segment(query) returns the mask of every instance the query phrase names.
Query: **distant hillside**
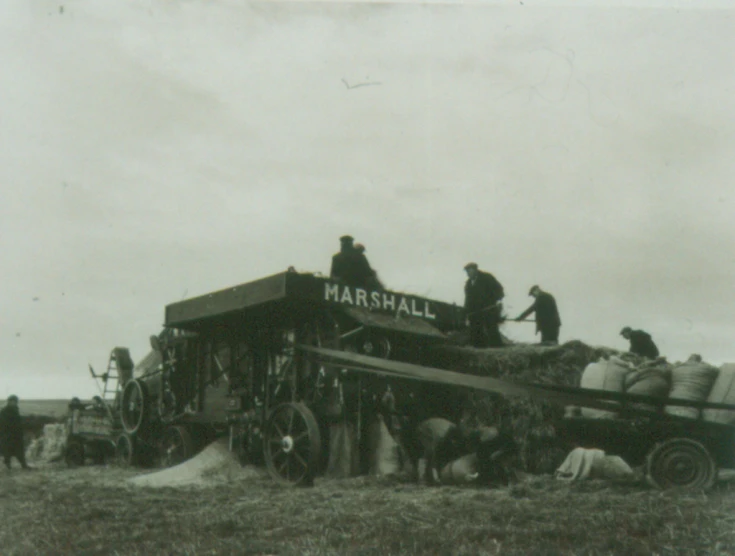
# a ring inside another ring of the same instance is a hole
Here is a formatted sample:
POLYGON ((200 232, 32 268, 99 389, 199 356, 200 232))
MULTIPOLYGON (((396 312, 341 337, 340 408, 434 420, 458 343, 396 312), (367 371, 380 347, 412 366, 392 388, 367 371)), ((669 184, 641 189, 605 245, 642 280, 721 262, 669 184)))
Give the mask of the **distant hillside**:
POLYGON ((20 411, 22 416, 28 416, 32 415, 39 416, 50 417, 57 419, 65 416, 68 411, 68 405, 71 399, 41 400, 31 400, 21 399, 19 405, 20 411))

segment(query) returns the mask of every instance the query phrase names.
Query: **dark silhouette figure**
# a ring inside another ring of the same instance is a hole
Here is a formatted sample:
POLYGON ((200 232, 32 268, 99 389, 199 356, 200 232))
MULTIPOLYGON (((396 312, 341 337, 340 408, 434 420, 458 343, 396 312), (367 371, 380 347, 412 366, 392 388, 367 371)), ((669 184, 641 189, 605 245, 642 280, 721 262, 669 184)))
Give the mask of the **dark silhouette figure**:
POLYGON ((348 286, 369 289, 383 289, 377 278, 376 272, 371 267, 364 253, 359 251, 353 244, 354 240, 351 236, 347 235, 340 238, 341 247, 340 252, 333 256, 330 274, 331 279, 348 286))
POLYGON ((471 345, 478 348, 489 347, 502 347, 503 343, 499 330, 502 308, 501 301, 504 296, 503 287, 493 275, 479 270, 477 263, 469 263, 465 267, 468 277, 465 286, 465 302, 464 306, 469 327, 469 340, 471 345))
POLYGON ((532 313, 535 313, 536 327, 536 333, 541 332, 541 343, 548 344, 558 344, 559 333, 561 325, 561 321, 556 302, 553 296, 549 293, 542 290, 538 285, 534 285, 529 291, 529 295, 535 298, 534 303, 514 320, 520 321, 532 313))
POLYGON ((630 342, 629 352, 652 359, 659 357, 659 351, 650 334, 642 330, 634 330, 630 327, 625 326, 621 331, 620 334, 630 342))
POLYGON ((0 451, 3 456, 5 465, 9 470, 11 467, 11 458, 15 457, 21 465, 23 469, 30 469, 25 460, 22 423, 19 411, 17 396, 11 395, 8 399, 5 407, 0 412, 0 451))

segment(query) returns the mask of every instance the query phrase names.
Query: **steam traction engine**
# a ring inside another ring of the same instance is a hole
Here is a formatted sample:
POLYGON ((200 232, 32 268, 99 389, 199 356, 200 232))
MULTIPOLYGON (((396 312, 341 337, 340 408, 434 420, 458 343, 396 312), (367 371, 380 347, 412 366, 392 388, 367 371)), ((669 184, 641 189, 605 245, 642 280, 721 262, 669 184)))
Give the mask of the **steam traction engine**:
MULTIPOLYGON (((329 348, 404 362, 425 363, 429 347, 446 341, 447 334, 461 327, 463 318, 459 307, 413 296, 347 287, 316 276, 291 271, 166 306, 165 332, 150 341, 163 362, 158 368, 127 382, 122 394, 121 415, 124 432, 117 441, 118 454, 130 463, 143 463, 157 457, 166 466, 186 460, 212 439, 228 435, 231 449, 254 463, 263 463, 277 481, 288 484, 306 484, 322 471, 329 448, 326 430, 334 422, 350 422, 356 427, 358 439, 366 419, 385 408, 385 399, 393 400, 390 410, 395 414, 419 414, 433 386, 405 382, 376 373, 361 373, 325 363, 302 346, 329 348)), ((435 416, 446 397, 435 396, 431 411, 435 416)))

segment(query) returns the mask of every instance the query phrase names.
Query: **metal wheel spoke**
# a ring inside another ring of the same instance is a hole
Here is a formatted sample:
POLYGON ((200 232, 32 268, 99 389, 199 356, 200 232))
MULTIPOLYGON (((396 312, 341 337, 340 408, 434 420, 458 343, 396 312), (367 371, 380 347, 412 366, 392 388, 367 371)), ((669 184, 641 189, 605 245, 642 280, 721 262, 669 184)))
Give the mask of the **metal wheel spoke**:
POLYGON ((305 469, 308 469, 308 463, 301 456, 298 452, 294 451, 293 455, 305 469))
POLYGON ((274 422, 273 425, 280 439, 284 438, 286 436, 278 425, 278 424, 274 422))
POLYGON ((291 434, 293 428, 295 413, 297 413, 293 410, 290 411, 290 412, 288 428, 288 434, 291 434))
POLYGON ((292 438, 294 439, 293 440, 294 444, 296 444, 302 440, 304 439, 308 439, 309 435, 308 430, 303 432, 292 438))

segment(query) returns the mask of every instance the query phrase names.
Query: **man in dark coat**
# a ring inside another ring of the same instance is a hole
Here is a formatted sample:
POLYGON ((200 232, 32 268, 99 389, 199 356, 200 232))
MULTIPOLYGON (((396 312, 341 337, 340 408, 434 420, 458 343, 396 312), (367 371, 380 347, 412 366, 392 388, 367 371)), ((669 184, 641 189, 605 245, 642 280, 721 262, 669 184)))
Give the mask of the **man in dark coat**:
POLYGON ((335 281, 339 282, 348 286, 370 289, 375 289, 376 273, 371 267, 365 255, 357 250, 353 244, 354 240, 351 236, 345 235, 340 238, 341 247, 340 252, 333 256, 330 274, 330 278, 335 281))
POLYGON ((651 359, 656 359, 659 355, 659 351, 652 339, 651 335, 642 330, 634 330, 630 327, 626 326, 621 330, 620 334, 630 342, 629 352, 651 359))
POLYGON ((8 399, 5 407, 0 412, 0 452, 3 454, 5 466, 9 469, 11 468, 11 458, 14 457, 19 461, 23 469, 30 469, 26 462, 24 454, 24 446, 22 424, 18 406, 18 397, 12 394, 8 399))
POLYGON ((365 253, 366 249, 364 245, 358 242, 354 247, 358 254, 363 259, 360 263, 360 266, 369 270, 366 274, 368 275, 365 281, 365 288, 369 290, 378 291, 384 290, 384 286, 378 277, 376 271, 372 269, 366 257, 365 253))
POLYGON ((556 302, 553 296, 549 293, 542 290, 538 285, 534 285, 529 291, 529 295, 535 298, 534 303, 514 320, 521 321, 532 313, 535 313, 536 327, 536 333, 541 332, 541 343, 546 344, 558 344, 559 331, 561 326, 561 321, 556 302))
POLYGON ((502 308, 501 301, 504 296, 504 291, 502 286, 492 274, 479 270, 477 263, 468 263, 465 267, 468 277, 465 286, 465 302, 464 306, 469 327, 469 340, 471 345, 478 348, 489 347, 502 347, 503 343, 499 330, 502 308))

